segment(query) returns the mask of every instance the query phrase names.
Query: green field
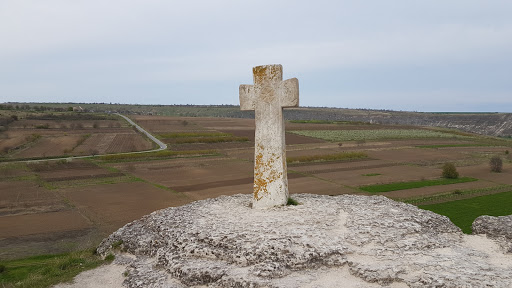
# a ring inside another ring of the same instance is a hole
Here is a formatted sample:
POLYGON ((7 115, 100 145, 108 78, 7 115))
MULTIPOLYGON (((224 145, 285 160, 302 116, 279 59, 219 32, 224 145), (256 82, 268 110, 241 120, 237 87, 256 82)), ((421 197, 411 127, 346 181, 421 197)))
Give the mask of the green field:
POLYGON ((420 148, 429 148, 433 149, 442 148, 446 148, 465 147, 478 147, 493 146, 491 145, 475 143, 470 143, 472 144, 448 144, 430 145, 420 145, 415 147, 420 148))
POLYGON ((219 132, 174 132, 172 133, 162 133, 155 135, 160 139, 183 138, 196 137, 194 138, 201 137, 222 137, 233 136, 232 134, 219 132))
POLYGON ((293 157, 287 157, 287 164, 300 163, 313 162, 336 161, 350 160, 359 159, 363 159, 368 157, 367 153, 361 152, 343 152, 339 153, 319 155, 309 155, 293 157))
POLYGON ((218 155, 217 154, 216 150, 190 150, 180 151, 163 150, 159 151, 154 151, 142 153, 128 153, 107 155, 95 157, 94 159, 109 162, 137 161, 159 160, 177 157, 192 156, 218 155))
POLYGON ((21 259, 5 261, 0 261, 0 287, 40 288, 50 287, 55 284, 67 281, 71 281, 75 276, 82 272, 96 267, 102 264, 107 263, 113 259, 112 255, 103 261, 100 256, 96 255, 91 251, 80 251, 66 254, 52 255, 44 255, 21 259))
POLYGON ((347 141, 368 140, 391 139, 408 139, 431 138, 460 138, 462 139, 470 137, 455 134, 428 130, 416 129, 378 129, 374 130, 309 130, 289 131, 292 133, 299 135, 323 139, 329 141, 347 141))
POLYGON ((199 143, 213 143, 236 142, 246 142, 250 139, 246 137, 238 137, 228 133, 214 132, 177 132, 175 133, 168 133, 158 134, 157 137, 161 139, 173 139, 172 143, 176 144, 199 143))
POLYGON ((427 205, 420 205, 419 208, 431 211, 448 217, 456 225, 461 228, 464 233, 470 234, 472 230, 471 226, 473 222, 477 217, 482 215, 499 216, 504 216, 512 214, 512 191, 477 197, 467 199, 454 201, 437 204, 427 205))
POLYGON ((381 184, 362 186, 358 188, 361 190, 372 193, 388 192, 393 191, 410 189, 431 186, 446 185, 460 183, 470 182, 477 181, 478 179, 467 177, 461 177, 463 178, 451 179, 443 178, 430 180, 426 180, 405 182, 400 182, 385 184, 381 184))

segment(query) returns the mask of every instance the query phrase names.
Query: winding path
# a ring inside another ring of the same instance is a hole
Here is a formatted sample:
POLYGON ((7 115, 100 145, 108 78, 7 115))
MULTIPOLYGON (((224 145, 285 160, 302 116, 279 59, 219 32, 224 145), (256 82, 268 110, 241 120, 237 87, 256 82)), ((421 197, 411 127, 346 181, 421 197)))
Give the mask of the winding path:
MULTIPOLYGON (((113 113, 125 119, 129 124, 134 126, 138 130, 143 133, 152 141, 159 145, 159 148, 150 150, 143 151, 127 152, 111 154, 103 154, 106 155, 131 154, 137 154, 165 150, 167 149, 167 145, 161 141, 144 129, 127 117, 123 115, 118 113, 113 113)), ((102 155, 89 155, 85 156, 73 156, 63 157, 49 158, 33 160, 29 160, 11 161, 9 162, 32 162, 51 161, 58 160, 75 159, 92 158, 98 156, 104 156, 102 155)))

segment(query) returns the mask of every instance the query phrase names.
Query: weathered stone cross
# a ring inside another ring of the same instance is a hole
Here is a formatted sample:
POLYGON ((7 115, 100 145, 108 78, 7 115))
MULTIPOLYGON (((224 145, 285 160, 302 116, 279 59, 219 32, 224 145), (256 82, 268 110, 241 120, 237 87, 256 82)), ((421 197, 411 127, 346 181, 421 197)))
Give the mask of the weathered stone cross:
POLYGON ((255 148, 253 204, 252 208, 265 208, 287 204, 288 194, 287 167, 286 161, 285 128, 282 107, 297 107, 299 103, 299 92, 298 79, 294 78, 282 81, 282 65, 266 65, 253 68, 254 85, 240 85, 239 91, 240 105, 241 110, 255 110, 255 148))

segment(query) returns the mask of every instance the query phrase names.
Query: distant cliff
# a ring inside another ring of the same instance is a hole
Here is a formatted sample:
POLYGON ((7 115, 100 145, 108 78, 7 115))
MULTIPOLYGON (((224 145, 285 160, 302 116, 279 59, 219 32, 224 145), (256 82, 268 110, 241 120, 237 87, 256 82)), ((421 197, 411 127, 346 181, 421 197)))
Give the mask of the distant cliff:
POLYGON ((313 120, 311 119, 334 121, 355 121, 372 123, 377 124, 390 124, 439 127, 452 128, 484 135, 495 136, 508 137, 512 136, 512 113, 431 113, 409 112, 370 110, 343 109, 323 108, 299 108, 297 109, 286 109, 284 113, 286 119, 291 120, 313 120))

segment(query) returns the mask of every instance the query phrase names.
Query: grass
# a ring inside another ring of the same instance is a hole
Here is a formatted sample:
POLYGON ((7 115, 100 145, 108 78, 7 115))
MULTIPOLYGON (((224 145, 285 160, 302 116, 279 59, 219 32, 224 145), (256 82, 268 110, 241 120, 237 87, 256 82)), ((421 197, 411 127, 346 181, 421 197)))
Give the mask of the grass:
POLYGON ((430 205, 420 205, 419 208, 432 211, 438 214, 446 216, 456 225, 461 228, 463 232, 468 234, 472 233, 471 225, 476 218, 482 215, 499 216, 503 216, 512 214, 512 191, 509 191, 490 195, 480 196, 472 198, 430 205))
POLYGON ((0 286, 5 288, 9 287, 30 288, 42 288, 49 287, 58 283, 70 281, 77 275, 83 271, 95 268, 102 264, 109 262, 108 260, 102 260, 100 256, 96 255, 90 250, 82 251, 56 255, 47 255, 37 256, 21 259, 4 261, 0 262, 0 267, 4 267, 4 271, 0 273, 0 286))
POLYGON ((471 182, 479 180, 474 178, 468 177, 460 177, 462 178, 452 179, 443 178, 430 180, 413 181, 405 182, 400 182, 385 184, 381 184, 362 186, 358 188, 362 190, 371 193, 388 192, 393 191, 410 189, 431 186, 446 185, 460 183, 471 182))
POLYGON ((495 186, 482 188, 470 189, 458 189, 448 192, 444 192, 432 195, 416 197, 400 198, 395 199, 395 200, 415 205, 427 205, 441 203, 451 201, 459 200, 460 198, 464 198, 480 196, 499 193, 507 191, 512 190, 512 185, 504 185, 495 186))
POLYGON ((214 143, 235 142, 244 142, 249 141, 249 138, 245 137, 229 136, 218 136, 216 137, 197 137, 183 138, 179 138, 174 141, 174 143, 178 144, 195 143, 214 143))
POLYGON ((297 163, 316 162, 333 161, 346 160, 363 159, 368 157, 367 153, 361 152, 343 152, 339 153, 332 154, 316 155, 310 155, 291 157, 287 157, 287 163, 292 164, 297 163))
POLYGON ((216 155, 217 154, 216 150, 192 150, 180 151, 162 150, 158 151, 143 153, 117 154, 100 156, 99 155, 96 159, 109 162, 138 161, 154 160, 170 158, 182 156, 212 155, 216 155))
POLYGON ((118 176, 110 177, 103 177, 86 179, 70 180, 65 181, 45 182, 43 181, 42 185, 46 188, 50 190, 57 189, 78 187, 82 187, 94 185, 103 185, 123 183, 132 182, 141 182, 141 180, 136 177, 129 176, 123 175, 118 176))
POLYGON ((290 197, 288 197, 286 205, 289 206, 296 206, 301 204, 296 200, 290 197))
POLYGON ((157 134, 157 137, 161 139, 180 138, 201 137, 219 137, 234 136, 232 135, 227 133, 215 132, 177 132, 173 133, 165 133, 157 134))
POLYGON ((322 139, 324 140, 336 142, 345 141, 372 140, 387 139, 411 139, 434 138, 467 138, 469 137, 450 133, 420 129, 375 129, 373 130, 309 130, 289 131, 292 133, 299 135, 322 139))
POLYGON ((383 174, 377 173, 369 173, 367 174, 362 174, 362 176, 367 176, 369 177, 374 176, 378 176, 383 174))
POLYGON ((157 137, 161 139, 172 139, 172 143, 176 144, 199 143, 213 143, 236 142, 245 142, 250 140, 246 137, 238 137, 228 133, 216 132, 176 132, 174 133, 166 133, 158 134, 157 137))

